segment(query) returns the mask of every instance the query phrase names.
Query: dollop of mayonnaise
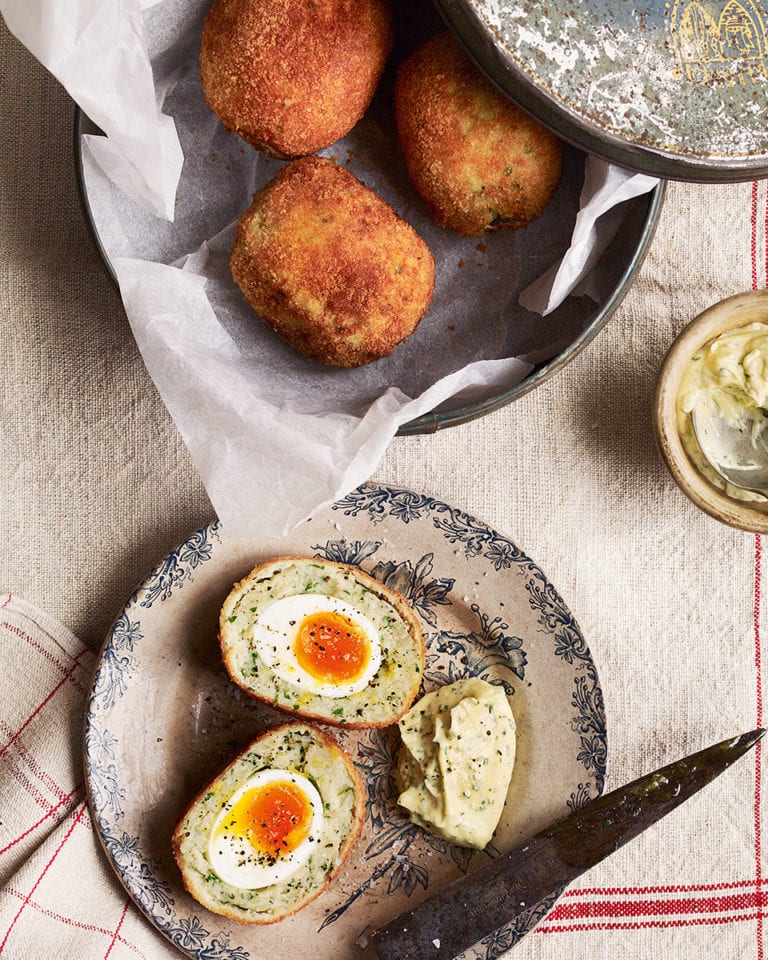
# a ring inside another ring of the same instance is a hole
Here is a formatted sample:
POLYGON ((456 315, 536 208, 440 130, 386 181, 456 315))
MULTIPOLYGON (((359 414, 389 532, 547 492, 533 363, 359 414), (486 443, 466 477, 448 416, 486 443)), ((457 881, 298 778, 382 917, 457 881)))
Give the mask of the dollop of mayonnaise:
POLYGON ((504 688, 477 678, 467 678, 442 687, 419 700, 399 722, 402 744, 396 767, 396 781, 400 794, 397 802, 410 812, 411 820, 434 834, 460 846, 482 849, 488 844, 500 820, 514 764, 515 752, 515 721, 504 688))
POLYGON ((756 321, 723 333, 706 344, 693 355, 683 374, 677 401, 677 419, 680 436, 687 453, 701 474, 734 499, 765 501, 763 496, 731 486, 709 465, 700 448, 693 429, 692 412, 700 404, 712 404, 727 421, 737 424, 746 418, 757 428, 768 421, 768 324, 756 321))

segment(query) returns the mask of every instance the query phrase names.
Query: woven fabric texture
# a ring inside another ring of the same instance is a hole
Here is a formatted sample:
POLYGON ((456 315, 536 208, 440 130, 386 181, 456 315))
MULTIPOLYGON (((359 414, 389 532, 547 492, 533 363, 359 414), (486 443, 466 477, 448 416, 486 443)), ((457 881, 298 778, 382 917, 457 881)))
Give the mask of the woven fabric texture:
MULTIPOLYGON (((723 527, 694 508, 674 486, 655 450, 651 425, 652 397, 659 364, 677 332, 698 312, 727 295, 766 286, 768 191, 763 182, 720 186, 670 184, 658 231, 638 279, 599 337, 557 376, 506 408, 475 422, 429 436, 395 439, 376 472, 375 479, 428 493, 470 512, 512 537, 546 571, 580 623, 600 672, 608 719, 610 788, 705 745, 763 723, 762 682, 766 657, 764 559, 761 538, 723 527)), ((132 587, 178 542, 211 517, 211 505, 172 422, 141 362, 117 295, 105 276, 82 220, 72 159, 73 105, 0 22, 0 312, 3 375, 0 381, 0 585, 61 622, 93 655, 132 587)), ((511 954, 520 960, 699 958, 703 956, 763 960, 766 946, 765 752, 758 749, 676 813, 588 874, 511 954)), ((8 758, 0 790, 2 820, 22 744, 31 743, 53 785, 26 799, 14 825, 20 835, 40 816, 46 824, 17 842, 0 863, 0 884, 14 878, 16 910, 6 902, 0 925, 0 956, 19 960, 48 955, 61 944, 70 911, 51 905, 35 936, 14 940, 43 887, 45 863, 71 826, 72 838, 86 831, 76 758, 79 717, 51 739, 24 720, 79 655, 68 647, 55 670, 47 658, 23 656, 23 639, 7 629, 0 637, 0 671, 18 670, 22 683, 0 710, 8 758), (22 903, 28 904, 9 934, 9 924, 22 903)), ((93 899, 116 887, 104 863, 79 889, 93 899)), ((99 933, 88 949, 62 955, 92 958, 122 955, 99 933)), ((125 898, 115 913, 104 914, 99 928, 126 933, 125 898)), ((69 697, 84 664, 85 653, 65 686, 69 697)))

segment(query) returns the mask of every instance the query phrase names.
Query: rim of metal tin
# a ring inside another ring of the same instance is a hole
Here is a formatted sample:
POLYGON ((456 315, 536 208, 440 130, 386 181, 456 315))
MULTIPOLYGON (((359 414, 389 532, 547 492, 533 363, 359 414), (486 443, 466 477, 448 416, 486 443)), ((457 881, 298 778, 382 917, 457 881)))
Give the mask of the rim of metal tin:
POLYGON ((623 299, 631 283, 643 262, 654 236, 666 191, 666 183, 661 181, 650 196, 650 200, 640 241, 631 260, 623 272, 610 297, 602 306, 586 329, 558 356, 536 367, 528 377, 508 390, 487 401, 481 401, 455 411, 427 414, 401 426, 397 435, 408 435, 430 432, 468 422, 502 408, 525 394, 554 375, 579 353, 596 337, 623 299))
POLYGON ((497 87, 559 136, 581 149, 624 167, 664 179, 706 183, 744 182, 751 179, 768 177, 768 156, 739 158, 728 158, 727 164, 714 162, 706 158, 668 151, 658 147, 642 146, 621 137, 576 112, 541 85, 536 84, 529 74, 516 62, 511 52, 496 44, 491 33, 477 12, 470 8, 467 0, 433 0, 434 4, 465 50, 478 67, 497 87))
MULTIPOLYGON (((592 341, 601 330, 620 303, 645 258, 656 229, 666 190, 666 184, 662 181, 650 195, 640 240, 633 256, 620 277, 609 298, 596 313, 587 327, 567 348, 551 360, 537 366, 529 376, 508 390, 488 400, 475 402, 451 411, 431 412, 420 416, 400 426, 396 435, 403 436, 433 433, 443 429, 472 421, 506 406, 555 374, 592 341)), ((81 110, 75 107, 73 139, 76 179, 80 202, 85 222, 92 241, 100 257, 107 276, 119 292, 119 285, 113 267, 96 229, 85 185, 81 146, 81 136, 97 129, 81 110)))
POLYGON ((94 247, 98 253, 107 276, 117 292, 119 293, 119 284, 110 259, 102 243, 99 235, 95 227, 95 223, 85 184, 82 150, 82 135, 98 133, 98 129, 86 116, 77 104, 75 107, 73 133, 73 147, 77 190, 84 221, 94 247))

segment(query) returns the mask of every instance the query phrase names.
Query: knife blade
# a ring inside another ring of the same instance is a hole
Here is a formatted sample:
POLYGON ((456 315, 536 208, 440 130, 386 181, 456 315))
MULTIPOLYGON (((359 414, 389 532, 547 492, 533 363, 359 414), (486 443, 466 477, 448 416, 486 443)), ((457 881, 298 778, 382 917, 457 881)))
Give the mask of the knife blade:
POLYGON ((652 825, 713 780, 758 742, 767 731, 759 729, 719 743, 670 764, 598 798, 470 874, 453 881, 417 905, 370 933, 370 941, 380 960, 448 960, 456 956, 562 888, 652 825))

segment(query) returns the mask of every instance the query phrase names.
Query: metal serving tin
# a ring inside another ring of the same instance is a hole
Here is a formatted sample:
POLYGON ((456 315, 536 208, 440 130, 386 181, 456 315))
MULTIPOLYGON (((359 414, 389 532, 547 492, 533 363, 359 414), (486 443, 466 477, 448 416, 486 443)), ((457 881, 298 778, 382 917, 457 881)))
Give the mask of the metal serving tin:
POLYGON ((768 2, 757 0, 558 0, 543 5, 528 0, 434 0, 474 61, 501 89, 564 139, 618 164, 664 178, 706 182, 740 181, 768 176, 768 2))

